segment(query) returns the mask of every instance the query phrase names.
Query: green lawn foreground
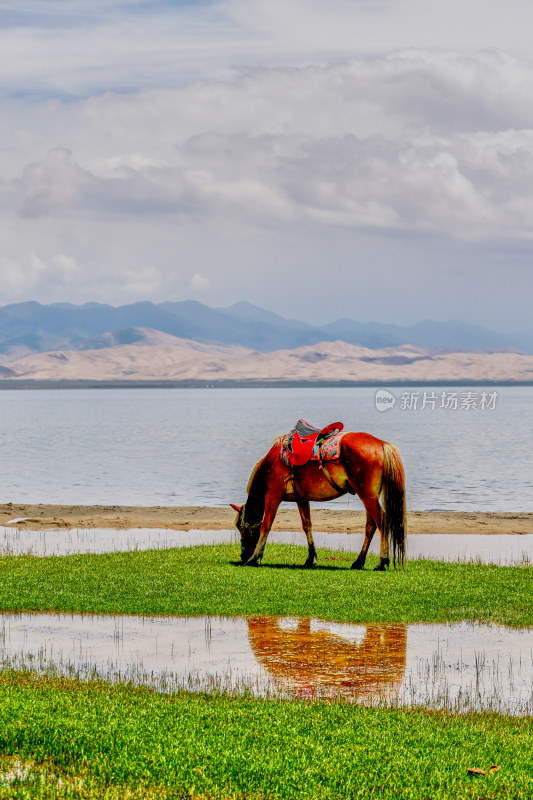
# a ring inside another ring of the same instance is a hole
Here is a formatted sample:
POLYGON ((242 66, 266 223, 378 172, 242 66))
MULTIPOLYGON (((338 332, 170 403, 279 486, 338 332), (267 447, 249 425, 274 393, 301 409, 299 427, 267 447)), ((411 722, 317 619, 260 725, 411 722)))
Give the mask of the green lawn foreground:
MULTIPOLYGON (((36 676, 23 672, 0 672, 0 798, 260 798, 512 798, 533 797, 533 724, 531 718, 514 719, 488 713, 459 715, 418 710, 368 709, 340 702, 265 700, 235 696, 179 693, 169 696, 131 687, 36 676), (482 777, 467 775, 469 766, 487 770, 495 763, 500 771, 482 777)), ((0 559, 0 608, 4 610, 53 610, 129 614, 277 614, 353 622, 416 622, 474 620, 520 626, 532 625, 533 570, 529 568, 413 561, 403 570, 373 573, 374 558, 363 573, 348 570, 354 555, 321 550, 317 570, 301 570, 306 548, 270 544, 261 569, 237 567, 238 547, 226 545, 155 551, 60 557, 5 557, 0 559)))
POLYGON ((447 622, 473 620, 517 626, 533 626, 533 569, 529 567, 505 567, 477 564, 457 564, 422 561, 409 562, 405 568, 376 574, 371 568, 377 562, 371 557, 368 562, 369 568, 361 572, 348 569, 355 556, 349 553, 320 551, 317 569, 301 570, 306 552, 304 548, 282 545, 269 545, 261 568, 244 568, 233 564, 238 558, 238 548, 229 544, 167 550, 59 557, 0 557, 0 610, 51 610, 146 615, 224 615, 265 614, 315 617, 342 622, 447 622))
POLYGON ((243 697, 179 694, 169 697, 130 687, 33 677, 23 673, 5 673, 0 676, 0 797, 159 798, 436 798, 524 798, 533 796, 533 757, 531 751, 531 720, 477 714, 464 717, 438 713, 361 708, 344 703, 262 700, 243 697), (496 763, 500 770, 480 777, 467 774, 468 767, 488 769, 496 763), (7 785, 2 777, 15 767, 22 776, 7 785))

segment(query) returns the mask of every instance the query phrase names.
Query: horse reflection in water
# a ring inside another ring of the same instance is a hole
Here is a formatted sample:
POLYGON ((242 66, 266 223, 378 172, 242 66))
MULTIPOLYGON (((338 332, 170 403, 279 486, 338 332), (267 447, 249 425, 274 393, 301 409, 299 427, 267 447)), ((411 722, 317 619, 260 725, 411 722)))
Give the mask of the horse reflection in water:
POLYGON ((307 697, 338 695, 355 700, 389 695, 392 689, 400 685, 404 677, 406 662, 407 624, 370 624, 363 626, 324 622, 308 619, 293 619, 256 616, 248 619, 248 634, 251 647, 257 660, 279 684, 293 688, 297 693, 307 697))

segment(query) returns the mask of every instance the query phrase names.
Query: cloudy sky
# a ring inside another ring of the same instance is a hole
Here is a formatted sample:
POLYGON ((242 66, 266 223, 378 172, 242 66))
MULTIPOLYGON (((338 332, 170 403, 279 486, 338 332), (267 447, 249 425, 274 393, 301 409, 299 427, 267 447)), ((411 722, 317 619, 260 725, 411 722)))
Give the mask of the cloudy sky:
POLYGON ((193 298, 217 307, 244 299, 283 314, 325 323, 341 316, 409 324, 425 318, 467 320, 505 331, 531 328, 533 233, 533 5, 527 0, 243 0, 3 0, 0 13, 0 305, 21 300, 122 303, 193 298))

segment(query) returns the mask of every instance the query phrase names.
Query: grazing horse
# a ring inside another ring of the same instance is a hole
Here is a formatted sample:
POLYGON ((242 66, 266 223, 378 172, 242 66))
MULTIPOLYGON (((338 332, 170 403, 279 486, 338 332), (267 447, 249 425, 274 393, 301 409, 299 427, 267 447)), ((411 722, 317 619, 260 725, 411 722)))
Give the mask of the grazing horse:
POLYGON ((287 437, 281 436, 275 439, 270 450, 254 467, 247 486, 248 500, 241 506, 230 504, 237 512, 236 525, 241 535, 241 560, 243 565, 257 566, 260 561, 279 506, 282 501, 291 501, 297 504, 308 543, 308 556, 304 566, 313 567, 316 562, 316 550, 313 540, 309 501, 329 501, 347 493, 359 495, 367 514, 363 547, 351 569, 362 569, 375 531, 379 529, 381 537, 380 561, 375 570, 385 570, 389 565, 389 545, 392 550, 394 565, 405 563, 406 516, 404 468, 397 449, 392 445, 367 433, 357 432, 346 432, 340 437, 338 458, 325 462, 319 457, 299 466, 287 465, 280 456, 287 437))

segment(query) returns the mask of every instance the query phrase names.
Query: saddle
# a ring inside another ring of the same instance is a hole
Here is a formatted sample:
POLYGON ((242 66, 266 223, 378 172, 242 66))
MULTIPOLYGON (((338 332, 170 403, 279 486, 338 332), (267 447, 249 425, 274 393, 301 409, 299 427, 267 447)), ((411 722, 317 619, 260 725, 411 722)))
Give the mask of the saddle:
MULTIPOLYGON (((289 467, 303 466, 312 459, 321 460, 321 450, 324 442, 340 433, 345 426, 340 422, 333 422, 321 429, 314 427, 304 420, 300 419, 293 428, 284 438, 280 451, 280 459, 289 467)), ((332 458, 329 452, 327 457, 332 458)))

